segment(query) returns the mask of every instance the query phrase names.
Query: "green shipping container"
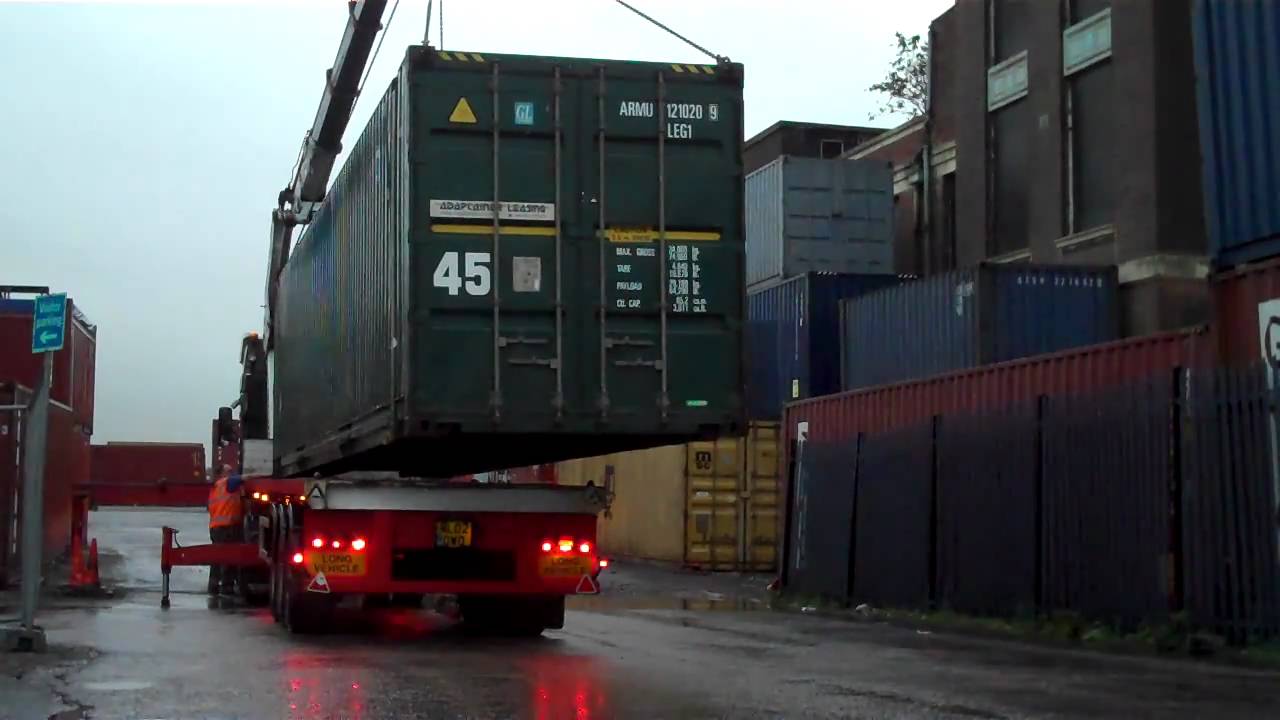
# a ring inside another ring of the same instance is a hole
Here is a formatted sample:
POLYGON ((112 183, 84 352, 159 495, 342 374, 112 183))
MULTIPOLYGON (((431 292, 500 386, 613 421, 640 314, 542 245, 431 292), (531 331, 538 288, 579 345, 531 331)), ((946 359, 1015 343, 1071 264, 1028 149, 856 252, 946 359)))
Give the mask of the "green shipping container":
POLYGON ((276 460, 284 474, 361 469, 440 477, 669 444, 741 432, 743 425, 743 270, 742 67, 734 64, 687 65, 469 53, 414 47, 404 62, 282 273, 273 362, 276 460))

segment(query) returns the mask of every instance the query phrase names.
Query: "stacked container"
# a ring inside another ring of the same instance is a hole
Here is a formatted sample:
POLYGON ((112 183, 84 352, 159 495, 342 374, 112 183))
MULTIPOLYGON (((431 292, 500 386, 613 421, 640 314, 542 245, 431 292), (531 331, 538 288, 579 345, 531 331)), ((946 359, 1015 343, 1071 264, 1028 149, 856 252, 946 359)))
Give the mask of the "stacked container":
POLYGON ((782 157, 746 176, 746 228, 747 282, 749 290, 810 272, 889 274, 893 273, 893 192, 892 169, 886 164, 874 161, 782 157))
POLYGON ((1195 8, 1196 83, 1203 165, 1203 182, 1210 247, 1216 269, 1226 269, 1280 255, 1280 95, 1274 87, 1280 75, 1280 13, 1272 2, 1242 2, 1238 0, 1197 0, 1195 8))
POLYGON ((893 206, 892 172, 888 164, 872 161, 830 160, 783 156, 746 176, 746 260, 748 289, 747 328, 747 407, 752 420, 777 420, 786 401, 834 392, 839 389, 839 300, 901 282, 892 272, 893 206))
MULTIPOLYGON (((68 300, 65 320, 66 334, 63 348, 55 353, 50 397, 52 401, 72 410, 76 422, 88 433, 92 431, 93 421, 96 356, 96 329, 74 305, 73 301, 68 300)), ((31 352, 34 299, 0 299, 0 380, 9 380, 34 389, 43 364, 43 358, 31 352)))
POLYGON ((891 275, 859 275, 824 273, 807 273, 756 291, 748 295, 747 360, 747 406, 752 419, 773 420, 778 418, 784 404, 798 399, 828 394, 839 391, 841 375, 839 345, 840 330, 839 303, 843 300, 899 283, 902 279, 891 275))
POLYGON ((897 382, 1115 340, 1119 335, 1117 268, 983 264, 974 268, 953 271, 842 302, 842 376, 844 389, 850 390, 897 382))

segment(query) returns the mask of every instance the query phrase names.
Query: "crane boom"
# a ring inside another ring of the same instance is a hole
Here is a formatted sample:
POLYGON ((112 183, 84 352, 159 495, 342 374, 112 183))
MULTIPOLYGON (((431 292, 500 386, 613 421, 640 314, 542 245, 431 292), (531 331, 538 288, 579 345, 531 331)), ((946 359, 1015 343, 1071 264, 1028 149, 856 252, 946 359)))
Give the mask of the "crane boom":
POLYGON ((272 218, 264 319, 264 339, 269 350, 273 345, 273 322, 279 277, 288 259, 294 226, 310 222, 316 206, 324 197, 332 169, 341 150, 341 141, 351 116, 360 88, 361 78, 368 63, 386 5, 386 0, 349 0, 349 19, 332 68, 327 71, 325 88, 311 128, 305 136, 296 171, 288 186, 280 192, 272 218))

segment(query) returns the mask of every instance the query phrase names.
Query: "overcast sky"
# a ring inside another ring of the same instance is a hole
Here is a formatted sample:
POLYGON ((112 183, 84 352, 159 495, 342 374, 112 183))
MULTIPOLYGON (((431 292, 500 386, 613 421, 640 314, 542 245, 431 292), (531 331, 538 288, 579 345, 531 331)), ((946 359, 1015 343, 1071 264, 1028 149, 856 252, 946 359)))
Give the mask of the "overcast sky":
MULTIPOLYGON (((207 441, 217 407, 232 402, 238 390, 238 347, 244 332, 259 329, 270 214, 312 119, 346 19, 346 0, 160 1, 119 4, 12 3, 0 3, 0 284, 43 284, 68 292, 98 329, 95 440, 207 441)), ((635 4, 707 48, 746 64, 746 135, 781 119, 852 124, 894 124, 904 118, 867 119, 878 101, 864 89, 882 77, 891 59, 893 31, 920 33, 952 0, 768 0, 631 0, 635 4)), ((703 56, 610 0, 435 0, 436 18, 444 7, 445 49, 701 63, 703 56)), ((427 0, 401 0, 343 143, 351 147, 408 46, 422 41, 427 0)))

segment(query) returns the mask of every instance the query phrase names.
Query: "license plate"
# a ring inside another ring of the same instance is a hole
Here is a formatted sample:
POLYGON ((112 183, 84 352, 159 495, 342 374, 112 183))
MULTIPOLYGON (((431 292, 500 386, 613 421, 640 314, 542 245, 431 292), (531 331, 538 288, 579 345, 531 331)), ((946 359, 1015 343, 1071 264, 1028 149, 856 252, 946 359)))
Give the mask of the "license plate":
POLYGON ((437 521, 436 526, 436 546, 450 548, 469 547, 472 543, 472 524, 467 521, 437 521))
POLYGON ((565 556, 561 557, 549 556, 542 556, 539 562, 539 572, 542 577, 567 577, 578 578, 584 575, 591 574, 592 566, 590 558, 582 556, 565 556))
POLYGON ((322 572, 328 577, 357 576, 363 576, 367 573, 366 558, 364 553, 340 552, 321 552, 313 551, 307 553, 307 566, 313 576, 322 572))

